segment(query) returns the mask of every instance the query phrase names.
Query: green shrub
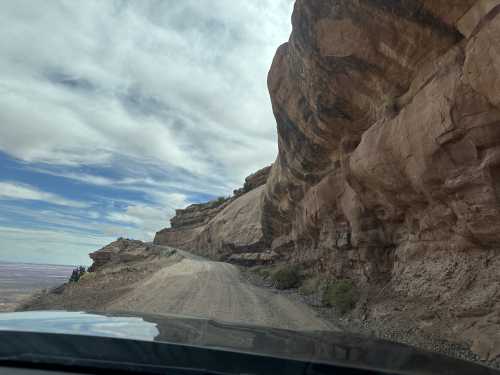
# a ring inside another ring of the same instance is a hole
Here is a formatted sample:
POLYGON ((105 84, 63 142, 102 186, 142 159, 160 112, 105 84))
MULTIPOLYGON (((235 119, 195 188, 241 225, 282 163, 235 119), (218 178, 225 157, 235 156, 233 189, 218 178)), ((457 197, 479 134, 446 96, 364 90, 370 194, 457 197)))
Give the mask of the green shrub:
POLYGON ((82 276, 86 273, 86 268, 83 266, 79 266, 73 270, 69 280, 69 282, 78 282, 82 276))
POLYGON ((216 201, 216 205, 219 206, 226 202, 227 198, 223 196, 219 196, 221 197, 216 198, 215 203, 216 201))
POLYGON ((261 272, 264 267, 265 266, 259 265, 255 265, 248 268, 248 270, 252 273, 260 275, 261 272))
POLYGON ((315 277, 309 278, 304 281, 302 285, 299 289, 299 292, 304 295, 309 295, 314 294, 314 293, 319 291, 321 287, 321 278, 317 276, 315 277))
POLYGON ((177 253, 177 249, 169 247, 164 248, 160 249, 160 256, 163 257, 169 257, 174 255, 177 253))
POLYGON ((271 274, 271 278, 275 287, 279 289, 288 289, 300 286, 301 281, 301 277, 300 270, 298 266, 285 266, 278 269, 271 274))
POLYGON ((355 289, 354 285, 351 281, 345 280, 339 280, 331 283, 327 285, 323 293, 323 305, 336 308, 342 315, 353 309, 356 303, 357 298, 355 289))
POLYGON ((388 114, 393 115, 397 114, 399 111, 399 107, 397 99, 394 97, 386 94, 382 96, 383 105, 384 109, 388 114))
POLYGON ((273 272, 273 266, 265 265, 257 265, 249 268, 249 271, 263 278, 268 278, 273 272))
POLYGON ((264 267, 260 269, 259 269, 258 273, 261 277, 266 278, 270 277, 273 272, 272 268, 268 268, 264 267))

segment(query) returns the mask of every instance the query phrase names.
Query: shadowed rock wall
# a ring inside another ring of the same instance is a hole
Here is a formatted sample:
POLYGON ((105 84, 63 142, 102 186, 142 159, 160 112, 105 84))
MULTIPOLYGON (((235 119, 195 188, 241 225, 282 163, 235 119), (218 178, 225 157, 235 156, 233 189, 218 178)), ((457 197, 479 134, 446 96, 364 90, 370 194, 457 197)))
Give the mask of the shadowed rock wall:
POLYGON ((358 305, 358 312, 366 317, 411 319, 430 331, 446 336, 460 337, 479 347, 479 337, 489 340, 488 349, 482 350, 482 357, 500 355, 494 349, 500 346, 500 204, 500 1, 457 1, 297 0, 292 19, 293 31, 289 41, 278 49, 268 77, 268 84, 278 128, 279 154, 270 174, 263 201, 263 228, 273 250, 283 257, 338 278, 351 278, 366 290, 383 289, 386 300, 376 293, 358 305), (447 320, 446 330, 440 318, 447 320))

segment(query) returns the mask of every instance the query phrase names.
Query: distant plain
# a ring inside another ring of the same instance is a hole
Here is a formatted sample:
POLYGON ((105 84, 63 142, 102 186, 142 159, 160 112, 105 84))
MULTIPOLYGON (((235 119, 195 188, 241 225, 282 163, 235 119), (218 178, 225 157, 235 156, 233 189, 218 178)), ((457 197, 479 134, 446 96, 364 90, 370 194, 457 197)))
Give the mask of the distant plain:
POLYGON ((13 311, 19 303, 37 291, 44 289, 51 288, 62 284, 68 280, 74 267, 73 266, 55 265, 30 264, 10 263, 6 263, 0 262, 0 312, 13 311))

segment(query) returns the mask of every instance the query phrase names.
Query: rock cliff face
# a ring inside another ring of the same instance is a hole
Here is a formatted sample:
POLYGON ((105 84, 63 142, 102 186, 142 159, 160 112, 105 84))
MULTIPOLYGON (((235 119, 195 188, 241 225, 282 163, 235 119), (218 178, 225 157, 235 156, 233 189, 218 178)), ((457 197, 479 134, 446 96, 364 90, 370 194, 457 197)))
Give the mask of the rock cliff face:
POLYGON ((89 268, 89 272, 93 272, 110 265, 117 264, 122 264, 138 260, 142 260, 159 255, 158 253, 149 246, 141 241, 119 238, 119 239, 94 252, 89 254, 90 257, 93 261, 93 265, 89 268))
POLYGON ((227 259, 231 254, 240 253, 253 253, 260 252, 267 248, 261 224, 262 212, 262 198, 270 167, 266 167, 246 178, 244 186, 236 191, 233 197, 225 199, 221 199, 203 204, 192 205, 183 210, 177 210, 175 217, 171 219, 171 227, 161 230, 156 234, 154 243, 167 245, 191 251, 217 259, 227 259))
POLYGON ((218 214, 223 209, 230 203, 231 199, 219 198, 217 200, 205 203, 191 205, 184 209, 180 209, 176 210, 176 215, 171 220, 171 228, 191 228, 201 226, 206 224, 218 214))
POLYGON ((500 319, 500 1, 459 1, 297 0, 293 16, 293 31, 289 41, 279 48, 269 74, 268 83, 278 127, 279 153, 266 186, 263 201, 263 225, 265 237, 271 239, 271 248, 284 256, 336 277, 348 277, 365 286, 385 286, 391 301, 370 299, 362 309, 365 315, 379 318, 405 315, 396 313, 403 302, 414 316, 421 317, 420 324, 433 330, 441 324, 437 316, 448 321, 451 336, 458 332, 479 347, 478 337, 489 337, 489 349, 481 353, 486 357, 499 355, 500 339, 500 325, 490 325, 500 319), (476 318, 460 319, 456 316, 476 318))
POLYGON ((245 182, 243 187, 234 191, 234 196, 239 196, 256 188, 266 183, 272 166, 268 166, 261 169, 247 177, 246 176, 245 182))
POLYGON ((269 73, 268 84, 278 129, 279 154, 269 173, 266 184, 222 205, 215 215, 197 219, 197 226, 174 227, 158 233, 157 240, 175 246, 187 247, 212 255, 246 252, 245 248, 271 250, 290 262, 301 263, 312 273, 321 273, 333 278, 350 278, 367 293, 355 311, 360 317, 380 319, 412 319, 422 328, 443 337, 468 341, 484 359, 500 356, 500 169, 500 0, 316 0, 297 0, 292 18, 293 30, 289 41, 278 49, 269 73))

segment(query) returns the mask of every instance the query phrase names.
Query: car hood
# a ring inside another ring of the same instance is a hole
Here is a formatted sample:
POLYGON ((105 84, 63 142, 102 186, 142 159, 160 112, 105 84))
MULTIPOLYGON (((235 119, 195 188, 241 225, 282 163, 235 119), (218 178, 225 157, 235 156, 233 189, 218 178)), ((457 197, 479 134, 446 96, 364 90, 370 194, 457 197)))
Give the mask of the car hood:
POLYGON ((331 363, 363 368, 391 370, 409 374, 428 374, 447 373, 451 367, 455 374, 498 374, 493 370, 433 353, 418 350, 409 346, 389 342, 340 332, 295 331, 232 323, 227 323, 214 320, 172 315, 134 315, 126 313, 105 314, 99 313, 55 311, 41 311, 37 312, 0 313, 0 331, 32 332, 43 333, 92 336, 171 343, 247 353, 319 363, 331 363))

